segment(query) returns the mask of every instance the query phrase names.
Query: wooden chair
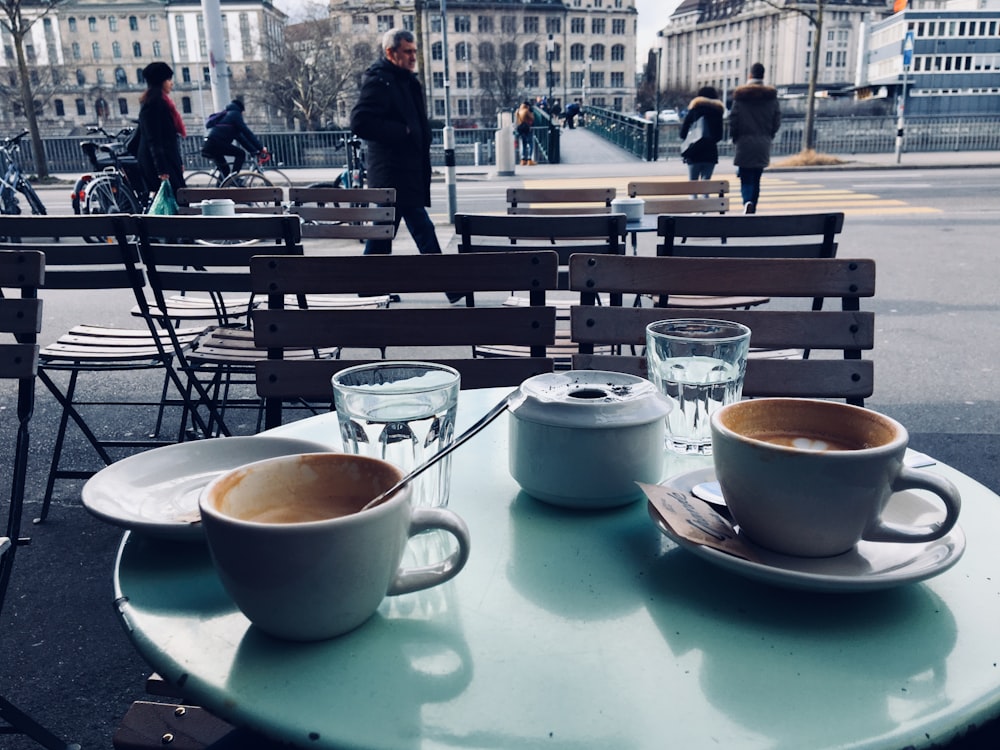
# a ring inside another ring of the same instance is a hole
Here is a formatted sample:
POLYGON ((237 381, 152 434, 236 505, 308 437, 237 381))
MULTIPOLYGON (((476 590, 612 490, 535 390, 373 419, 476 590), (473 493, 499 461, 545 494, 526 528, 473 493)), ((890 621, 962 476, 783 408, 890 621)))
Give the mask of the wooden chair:
MULTIPOLYGON (((179 437, 161 436, 166 406, 182 404, 183 381, 173 367, 173 348, 165 333, 150 326, 147 320, 130 327, 84 318, 39 351, 39 379, 59 405, 58 424, 48 430, 54 439, 39 522, 47 518, 57 481, 86 479, 95 472, 78 459, 68 462, 72 441, 71 424, 88 442, 104 466, 130 452, 175 442, 179 437), (127 409, 135 429, 128 436, 101 429, 103 419, 92 419, 108 408, 127 409), (134 385, 112 401, 94 395, 108 378, 135 374, 134 385), (144 389, 140 373, 150 371, 162 376, 162 385, 144 389)), ((123 215, 67 215, 59 216, 0 216, 0 236, 16 239, 0 246, 14 250, 30 246, 44 252, 47 266, 43 296, 74 292, 86 309, 103 299, 112 306, 121 304, 122 291, 138 305, 143 298, 145 279, 133 239, 137 232, 134 218, 123 215)), ((181 327, 177 331, 179 340, 190 340, 196 332, 181 327)))
MULTIPOLYGON (((836 237, 843 228, 844 214, 838 213, 776 215, 764 217, 737 215, 661 215, 658 219, 658 236, 657 255, 685 257, 719 257, 736 259, 757 258, 834 258, 837 250, 836 237)), ((729 297, 705 296, 672 300, 661 294, 657 306, 703 307, 707 308, 730 307, 750 307, 767 302, 767 298, 742 294, 729 297)), ((814 303, 821 307, 822 299, 815 299, 814 303)))
MULTIPOLYGON (((527 252, 549 249, 557 252, 560 266, 558 290, 568 291, 568 265, 571 254, 582 252, 622 255, 625 251, 625 215, 603 213, 587 215, 507 215, 461 214, 454 217, 459 254, 502 251, 527 252)), ((555 361, 557 369, 568 369, 575 346, 569 341, 569 309, 580 301, 578 295, 553 295, 550 304, 558 310, 556 343, 549 353, 555 361)), ((512 346, 478 346, 476 355, 490 357, 514 357, 525 356, 524 348, 512 346)), ((513 289, 505 305, 522 306, 527 303, 521 290, 513 289)), ((621 295, 611 295, 606 301, 610 304, 621 305, 621 295)), ((469 304, 475 304, 471 294, 467 299, 469 304)))
MULTIPOLYGON (((660 294, 759 295, 784 298, 799 299, 834 298, 840 301, 839 311, 811 309, 753 310, 715 310, 710 317, 742 323, 751 329, 751 347, 833 350, 840 358, 780 359, 749 359, 743 393, 747 396, 787 396, 841 398, 859 406, 873 391, 873 362, 861 359, 862 352, 874 347, 874 315, 860 310, 860 298, 875 296, 875 261, 838 259, 744 259, 737 263, 721 258, 619 257, 579 254, 570 259, 570 287, 584 294, 584 302, 592 303, 597 292, 660 294)), ((572 310, 571 331, 581 353, 573 358, 574 368, 619 370, 647 376, 644 356, 603 356, 592 354, 594 346, 618 344, 645 347, 645 326, 654 321, 673 318, 706 317, 704 309, 619 308, 585 304, 572 310)))
POLYGON ((644 199, 644 214, 649 214, 726 213, 729 209, 729 196, 730 188, 728 180, 657 180, 655 181, 630 181, 627 186, 628 197, 644 199))
MULTIPOLYGON (((234 406, 249 407, 259 411, 262 402, 254 396, 234 397, 231 388, 241 385, 252 386, 254 361, 267 355, 254 347, 252 331, 245 325, 210 322, 192 339, 184 341, 170 316, 163 313, 169 295, 178 291, 206 294, 251 294, 250 259, 262 253, 296 256, 303 254, 298 218, 293 216, 190 217, 145 215, 137 218, 140 253, 146 268, 152 299, 147 315, 167 333, 177 359, 178 367, 187 377, 189 410, 205 409, 209 434, 229 435, 232 431, 223 418, 227 409, 234 406), (199 245, 183 239, 195 236, 232 244, 199 245), (246 244, 252 238, 257 244, 246 244)), ((304 357, 321 356, 317 351, 297 353, 304 357)))
POLYGON ((236 213, 271 214, 283 214, 284 189, 279 186, 259 186, 257 187, 187 187, 178 190, 176 196, 180 214, 185 215, 201 215, 201 209, 198 205, 201 201, 215 199, 228 199, 234 201, 236 213))
POLYGON ((283 403, 292 399, 331 404, 330 378, 337 370, 371 359, 294 361, 287 358, 289 348, 336 347, 342 350, 398 347, 421 348, 419 357, 449 364, 461 372, 463 388, 515 385, 538 373, 552 371, 553 363, 544 353, 555 337, 555 310, 546 305, 546 293, 556 287, 558 255, 549 249, 529 252, 505 253, 332 257, 257 257, 250 261, 254 292, 268 295, 268 306, 252 313, 256 345, 268 348, 268 360, 256 363, 257 393, 266 400, 266 423, 269 428, 281 423, 283 403), (288 309, 287 296, 332 293, 438 292, 455 289, 483 292, 503 291, 512 287, 530 289, 531 306, 444 307, 368 310, 332 310, 288 309), (502 361, 476 359, 472 347, 493 342, 527 347, 530 357, 502 361), (467 349, 469 356, 456 356, 456 350, 467 349))
MULTIPOLYGON (((21 536, 21 521, 28 469, 29 445, 29 426, 34 407, 35 387, 39 351, 37 340, 42 321, 42 303, 36 293, 43 280, 45 263, 42 251, 25 250, 0 250, 0 335, 0 380, 16 382, 16 408, 0 414, 15 417, 9 422, 16 423, 12 464, 5 467, 4 482, 9 482, 10 489, 6 505, 6 525, 0 531, 0 608, 1 612, 13 569, 16 550, 31 541, 21 536)), ((0 694, 0 735, 22 734, 49 750, 69 750, 80 746, 66 743, 0 694)), ((4 649, 16 648, 15 644, 5 643, 4 649)))
POLYGON ((506 192, 507 210, 508 215, 518 215, 527 214, 538 215, 555 214, 560 215, 605 214, 611 212, 611 201, 616 197, 616 188, 508 188, 506 192))
POLYGON ((289 212, 302 218, 302 237, 307 238, 344 239, 389 239, 393 238, 395 211, 395 190, 382 188, 356 189, 326 188, 291 188, 289 192, 289 212))

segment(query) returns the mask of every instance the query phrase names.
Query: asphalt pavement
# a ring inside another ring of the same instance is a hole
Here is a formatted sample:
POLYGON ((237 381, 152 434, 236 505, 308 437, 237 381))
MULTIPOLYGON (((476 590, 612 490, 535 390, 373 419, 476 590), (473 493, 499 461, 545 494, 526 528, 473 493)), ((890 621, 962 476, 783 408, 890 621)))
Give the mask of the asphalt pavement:
MULTIPOLYGON (((29 520, 38 513, 57 410, 51 398, 40 386, 33 430, 31 477, 22 532, 33 540, 18 552, 10 590, 0 617, 0 694, 25 709, 56 733, 87 748, 110 748, 113 731, 133 700, 149 699, 142 688, 149 669, 133 650, 114 613, 111 571, 122 532, 90 516, 79 503, 79 484, 61 486, 49 521, 34 527, 29 520)), ((515 167, 513 176, 498 176, 495 166, 457 168, 454 182, 484 181, 498 187, 518 185, 538 179, 574 179, 626 174, 637 177, 660 175, 686 176, 686 169, 678 159, 650 163, 632 159, 585 130, 563 131, 563 164, 515 167)), ((995 405, 985 424, 973 430, 922 431, 913 435, 913 445, 965 471, 996 491, 1000 488, 1000 446, 995 405)), ((904 152, 898 164, 894 154, 839 155, 844 164, 823 169, 927 169, 965 167, 1000 167, 1000 152, 939 152, 922 154, 904 152)), ((13 406, 10 389, 0 388, 0 465, 9 466, 13 445, 11 421, 13 406)), ((1000 727, 996 721, 951 746, 959 750, 994 750, 1000 746, 1000 727)), ((64 175, 66 183, 41 189, 43 200, 52 212, 68 213, 71 175, 64 175)), ((69 319, 86 301, 66 294, 53 296, 47 321, 69 319)), ((122 411, 109 409, 104 416, 105 426, 129 432, 137 428, 122 411)), ((331 170, 289 170, 296 185, 329 179, 331 170)), ((25 750, 36 746, 25 738, 0 734, 0 749, 25 750)), ((434 213, 442 246, 449 246, 453 234, 438 205, 434 213)), ((80 445, 70 446, 71 459, 94 467, 94 457, 80 445)), ((109 379, 105 388, 120 392, 137 387, 131 377, 109 379)), ((397 242, 398 252, 415 252, 405 229, 397 242)), ((442 171, 434 177, 439 182, 451 182, 442 171)), ((779 158, 770 173, 784 171, 779 158)))

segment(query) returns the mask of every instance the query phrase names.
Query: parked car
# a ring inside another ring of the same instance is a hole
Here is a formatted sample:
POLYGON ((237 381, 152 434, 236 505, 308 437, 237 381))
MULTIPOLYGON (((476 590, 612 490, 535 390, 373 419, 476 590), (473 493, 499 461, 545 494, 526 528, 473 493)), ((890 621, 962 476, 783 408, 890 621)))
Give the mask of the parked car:
POLYGON ((681 117, 677 110, 672 108, 661 110, 659 114, 659 122, 672 123, 676 124, 681 122, 681 117))

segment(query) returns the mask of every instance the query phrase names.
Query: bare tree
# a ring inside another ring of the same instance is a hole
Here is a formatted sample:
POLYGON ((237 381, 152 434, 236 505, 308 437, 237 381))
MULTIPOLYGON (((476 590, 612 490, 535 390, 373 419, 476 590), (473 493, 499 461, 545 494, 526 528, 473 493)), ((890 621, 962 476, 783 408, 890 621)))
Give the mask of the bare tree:
MULTIPOLYGON (((26 50, 26 43, 33 26, 67 0, 0 0, 0 24, 12 37, 17 66, 17 80, 21 104, 31 136, 32 148, 38 178, 45 178, 49 176, 47 160, 45 155, 38 124, 38 113, 32 88, 32 84, 26 50)), ((53 65, 57 61, 50 61, 53 65)))
POLYGON ((824 9, 824 0, 790 0, 782 5, 772 0, 763 0, 767 5, 784 13, 795 13, 805 17, 813 28, 813 35, 807 92, 807 96, 801 150, 809 150, 815 147, 814 123, 815 119, 815 95, 819 71, 824 9))
POLYGON ((352 102, 356 96, 361 74, 375 58, 378 46, 374 36, 345 35, 336 31, 334 18, 318 14, 306 21, 286 27, 283 48, 275 50, 265 79, 262 83, 262 95, 267 102, 285 113, 288 118, 298 121, 303 130, 315 130, 331 126, 338 121, 340 105, 352 102))
POLYGON ((520 102, 539 93, 525 83, 526 75, 529 69, 529 62, 534 71, 541 75, 540 54, 544 56, 544 42, 540 35, 525 35, 509 28, 501 28, 500 33, 479 35, 476 40, 471 67, 478 79, 480 96, 480 111, 511 109, 516 108, 520 102), (534 58, 529 58, 525 52, 530 45, 534 51, 534 58))

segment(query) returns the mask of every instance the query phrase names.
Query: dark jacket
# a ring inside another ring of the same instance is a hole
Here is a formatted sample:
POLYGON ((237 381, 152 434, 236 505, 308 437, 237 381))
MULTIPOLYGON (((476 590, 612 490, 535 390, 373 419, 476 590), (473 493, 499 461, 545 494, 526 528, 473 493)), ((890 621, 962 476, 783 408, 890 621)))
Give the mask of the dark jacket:
POLYGON ((733 104, 730 113, 730 133, 735 147, 734 156, 734 163, 737 167, 764 168, 768 166, 772 141, 780 126, 781 118, 776 88, 753 82, 739 87, 734 91, 733 104))
POLYGON ((718 152, 717 143, 723 139, 723 123, 724 105, 720 100, 697 96, 689 103, 689 110, 680 128, 679 136, 682 141, 686 137, 691 126, 700 118, 704 118, 709 138, 701 140, 691 148, 683 158, 684 163, 718 163, 718 152))
POLYGON ((359 98, 351 113, 350 125, 353 132, 367 142, 367 167, 370 187, 395 187, 397 205, 415 205, 430 206, 431 165, 430 160, 431 130, 426 113, 423 91, 415 74, 382 58, 370 66, 363 74, 359 98))
POLYGON ((184 186, 183 173, 183 161, 181 155, 180 142, 169 105, 164 100, 161 92, 156 89, 151 89, 146 100, 141 106, 138 117, 138 126, 140 133, 140 139, 137 159, 147 184, 151 186, 159 186, 159 174, 169 174, 171 185, 175 191, 184 186))
POLYGON ((206 145, 210 147, 216 145, 227 146, 235 139, 243 148, 253 154, 260 152, 263 147, 262 143, 246 124, 238 104, 232 102, 226 106, 224 115, 220 121, 210 129, 206 137, 206 145))

